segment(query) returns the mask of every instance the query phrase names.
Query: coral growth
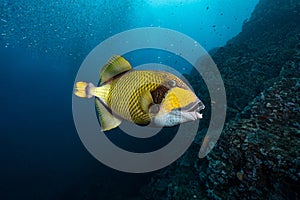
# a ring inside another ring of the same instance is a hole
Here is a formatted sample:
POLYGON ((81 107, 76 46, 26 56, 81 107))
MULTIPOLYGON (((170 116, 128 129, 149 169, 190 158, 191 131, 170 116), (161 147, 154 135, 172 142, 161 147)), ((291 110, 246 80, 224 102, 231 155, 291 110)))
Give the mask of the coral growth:
POLYGON ((243 199, 249 198, 252 199, 272 199, 274 198, 291 199, 299 198, 300 183, 300 131, 299 127, 300 123, 300 78, 284 78, 262 93, 242 112, 245 116, 241 119, 227 124, 226 128, 223 133, 222 138, 212 153, 208 155, 209 164, 206 173, 206 185, 208 189, 208 193, 210 197, 230 198, 243 199))

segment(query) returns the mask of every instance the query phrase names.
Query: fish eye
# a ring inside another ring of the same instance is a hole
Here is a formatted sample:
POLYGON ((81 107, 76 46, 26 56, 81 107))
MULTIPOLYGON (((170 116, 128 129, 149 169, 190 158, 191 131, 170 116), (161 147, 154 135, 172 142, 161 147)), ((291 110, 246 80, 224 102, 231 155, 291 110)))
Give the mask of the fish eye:
POLYGON ((168 84, 169 84, 170 87, 175 87, 176 85, 176 81, 174 80, 169 80, 168 84))
POLYGON ((151 105, 149 109, 149 113, 156 114, 159 112, 160 108, 159 104, 155 104, 151 105))

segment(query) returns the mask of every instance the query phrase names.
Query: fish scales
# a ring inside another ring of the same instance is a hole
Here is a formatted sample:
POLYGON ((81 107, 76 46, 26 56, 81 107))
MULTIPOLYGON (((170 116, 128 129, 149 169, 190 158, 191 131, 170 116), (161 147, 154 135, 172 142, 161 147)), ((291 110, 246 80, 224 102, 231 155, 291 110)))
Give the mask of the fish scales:
POLYGON ((97 109, 100 124, 103 131, 110 130, 117 127, 125 120, 141 125, 149 125, 159 127, 170 127, 179 124, 200 119, 203 117, 199 110, 206 108, 201 101, 187 85, 178 77, 170 73, 164 71, 144 70, 137 70, 133 69, 129 62, 125 60, 121 55, 115 55, 102 68, 100 74, 100 82, 98 88, 91 83, 80 81, 75 84, 75 95, 82 98, 90 98, 95 97, 95 105, 97 109))
POLYGON ((131 71, 116 79, 111 82, 111 89, 109 95, 108 101, 108 105, 115 113, 119 115, 123 115, 126 119, 134 122, 138 124, 146 124, 150 122, 150 118, 149 113, 145 113, 142 109, 140 104, 139 104, 141 96, 148 91, 150 92, 154 90, 163 83, 165 74, 163 76, 160 72, 150 71, 131 71))

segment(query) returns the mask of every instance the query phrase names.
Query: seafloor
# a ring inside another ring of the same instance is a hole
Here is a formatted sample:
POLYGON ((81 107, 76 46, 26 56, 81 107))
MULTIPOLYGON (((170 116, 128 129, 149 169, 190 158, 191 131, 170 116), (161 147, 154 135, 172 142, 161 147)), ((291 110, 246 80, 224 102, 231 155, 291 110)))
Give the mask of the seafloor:
MULTIPOLYGON (((205 159, 198 159, 197 154, 200 148, 205 130, 200 130, 195 141, 186 154, 170 166, 158 172, 147 186, 140 190, 145 199, 295 199, 300 199, 300 64, 300 0, 260 0, 249 21, 244 23, 242 32, 228 42, 225 46, 215 50, 212 56, 218 67, 224 80, 228 103, 226 124, 218 143, 205 159)), ((199 95, 203 95, 199 77, 191 75, 188 78, 199 95)))

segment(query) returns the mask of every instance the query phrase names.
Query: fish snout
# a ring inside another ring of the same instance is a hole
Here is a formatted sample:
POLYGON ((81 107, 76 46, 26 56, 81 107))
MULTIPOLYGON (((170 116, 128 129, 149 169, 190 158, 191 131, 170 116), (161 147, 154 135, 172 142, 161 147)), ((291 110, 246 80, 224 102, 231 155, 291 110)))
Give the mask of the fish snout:
POLYGON ((205 106, 201 100, 199 99, 198 99, 194 102, 193 102, 182 108, 181 107, 181 111, 186 112, 198 112, 204 109, 205 107, 205 106))
POLYGON ((173 109, 171 112, 159 112, 153 119, 154 124, 158 126, 172 126, 187 122, 194 121, 199 120, 197 119, 202 119, 202 113, 199 112, 205 108, 205 107, 201 100, 197 99, 197 101, 193 102, 182 108, 173 109))
POLYGON ((183 118, 183 121, 192 121, 200 119, 202 119, 202 113, 199 112, 205 108, 205 106, 201 100, 197 98, 198 99, 194 102, 193 102, 182 108, 181 109, 181 114, 183 118))

